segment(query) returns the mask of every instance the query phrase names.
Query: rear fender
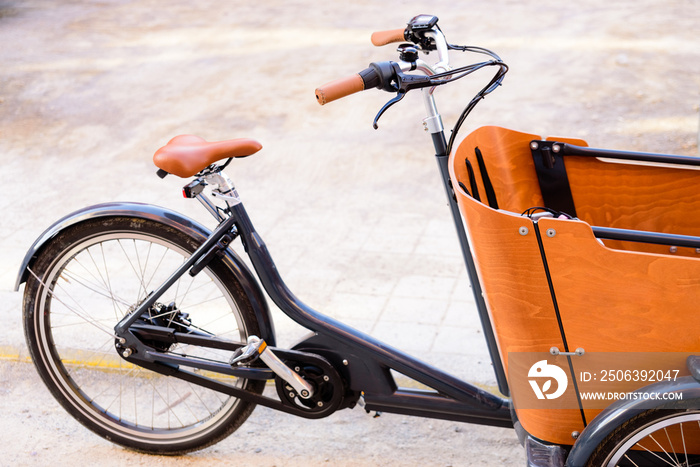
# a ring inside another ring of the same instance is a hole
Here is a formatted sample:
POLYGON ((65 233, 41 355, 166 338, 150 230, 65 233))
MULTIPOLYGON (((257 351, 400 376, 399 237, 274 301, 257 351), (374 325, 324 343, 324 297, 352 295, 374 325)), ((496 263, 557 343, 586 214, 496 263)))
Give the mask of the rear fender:
MULTIPOLYGON (((165 208, 147 204, 124 202, 116 202, 90 206, 70 214, 57 221, 41 234, 32 245, 26 254, 21 265, 15 286, 15 291, 19 290, 20 285, 28 279, 29 271, 39 254, 49 241, 65 229, 85 221, 103 217, 124 216, 156 221, 182 231, 203 242, 211 233, 208 229, 196 222, 174 211, 165 208)), ((255 277, 242 260, 234 251, 228 248, 223 259, 242 286, 255 311, 256 318, 260 326, 262 337, 269 345, 276 345, 274 327, 265 297, 255 277)))

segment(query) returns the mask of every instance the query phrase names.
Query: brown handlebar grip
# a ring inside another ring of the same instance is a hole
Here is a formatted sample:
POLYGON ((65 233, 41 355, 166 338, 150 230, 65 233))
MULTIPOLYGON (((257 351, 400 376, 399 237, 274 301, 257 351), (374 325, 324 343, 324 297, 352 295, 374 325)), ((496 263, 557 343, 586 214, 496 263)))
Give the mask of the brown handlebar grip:
POLYGON ((362 78, 359 74, 356 74, 345 78, 341 78, 330 82, 316 89, 315 94, 320 105, 324 105, 328 103, 357 92, 363 91, 366 87, 362 78))
POLYGON ((396 42, 401 42, 405 41, 404 33, 404 29, 394 29, 396 30, 378 31, 373 33, 371 37, 371 41, 373 45, 377 46, 381 46, 396 42))

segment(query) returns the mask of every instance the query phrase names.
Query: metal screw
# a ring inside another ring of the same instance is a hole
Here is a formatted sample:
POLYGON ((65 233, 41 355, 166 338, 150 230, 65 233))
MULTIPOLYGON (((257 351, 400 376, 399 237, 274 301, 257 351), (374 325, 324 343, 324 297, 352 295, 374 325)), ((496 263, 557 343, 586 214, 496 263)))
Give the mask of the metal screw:
POLYGON ((552 228, 548 229, 547 228, 546 235, 551 238, 555 236, 556 234, 556 233, 555 229, 550 229, 552 228))
POLYGON ((301 391, 301 396, 305 398, 309 396, 309 392, 305 389, 301 391))
POLYGON ((578 348, 575 351, 575 353, 577 356, 581 356, 585 354, 585 350, 582 348, 578 348))
POLYGON ((126 339, 122 337, 121 337, 117 339, 120 344, 124 344, 126 343, 126 339))
POLYGON ((326 375, 324 375, 323 378, 324 381, 328 382, 330 378, 326 375))
POLYGON ((528 234, 529 232, 528 228, 524 226, 521 226, 519 229, 519 231, 520 235, 524 236, 528 234))
POLYGON ((342 362, 344 366, 348 366, 349 364, 349 362, 348 361, 344 359, 342 362))
POLYGON ((531 151, 532 150, 537 150, 539 146, 537 142, 536 141, 532 141, 530 144, 531 151))
POLYGON ((557 153, 561 150, 561 146, 557 145, 553 145, 552 147, 552 151, 555 153, 557 153))
POLYGON ((571 433, 571 437, 574 439, 577 439, 579 437, 580 433, 578 431, 574 431, 571 433))
POLYGON ((128 358, 129 356, 133 354, 133 350, 130 348, 126 348, 122 353, 122 355, 124 358, 128 358))
POLYGON ((672 253, 676 253, 678 249, 677 248, 676 246, 671 246, 670 248, 670 252, 672 253))
POLYGON ((293 399, 294 399, 296 395, 295 394, 294 392, 290 391, 289 393, 289 397, 293 399))
POLYGON ((295 372, 298 372, 296 373, 300 372, 300 367, 298 366, 295 367, 295 372))
POLYGON ((318 401, 317 404, 318 407, 323 407, 323 405, 324 405, 322 401, 318 401))

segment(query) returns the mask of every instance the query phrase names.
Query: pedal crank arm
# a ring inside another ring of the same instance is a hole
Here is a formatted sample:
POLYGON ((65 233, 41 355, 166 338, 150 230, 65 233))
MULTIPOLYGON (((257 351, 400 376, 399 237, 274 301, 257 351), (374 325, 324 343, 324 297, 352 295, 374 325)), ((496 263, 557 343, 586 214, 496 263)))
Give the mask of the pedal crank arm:
POLYGON ((248 361, 257 356, 261 360, 278 376, 292 386, 299 396, 304 399, 310 399, 314 394, 314 387, 288 366, 278 357, 274 353, 264 340, 262 340, 256 336, 249 336, 248 343, 231 361, 231 365, 248 361))
POLYGON ((270 348, 268 346, 260 355, 260 359, 277 375, 291 385, 300 397, 304 399, 310 399, 314 394, 313 386, 296 373, 274 354, 270 348))

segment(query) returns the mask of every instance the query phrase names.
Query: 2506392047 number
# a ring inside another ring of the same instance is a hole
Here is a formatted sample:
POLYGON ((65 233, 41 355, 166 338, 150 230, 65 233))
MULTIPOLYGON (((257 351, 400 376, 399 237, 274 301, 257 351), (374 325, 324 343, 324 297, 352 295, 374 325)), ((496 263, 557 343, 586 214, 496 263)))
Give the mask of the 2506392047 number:
POLYGON ((667 381, 676 381, 680 370, 602 370, 601 372, 599 381, 613 382, 630 381, 652 382, 667 381))

